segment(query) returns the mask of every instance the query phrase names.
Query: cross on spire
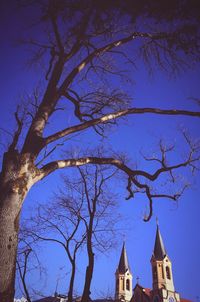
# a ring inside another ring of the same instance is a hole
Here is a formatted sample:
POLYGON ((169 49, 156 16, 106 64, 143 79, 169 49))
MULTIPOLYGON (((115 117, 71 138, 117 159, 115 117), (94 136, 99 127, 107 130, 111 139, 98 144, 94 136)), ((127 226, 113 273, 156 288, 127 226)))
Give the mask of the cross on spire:
POLYGON ((159 221, 157 215, 156 217, 156 223, 158 227, 159 225, 159 221))
POLYGON ((124 245, 126 241, 126 236, 127 235, 123 234, 123 241, 124 245))

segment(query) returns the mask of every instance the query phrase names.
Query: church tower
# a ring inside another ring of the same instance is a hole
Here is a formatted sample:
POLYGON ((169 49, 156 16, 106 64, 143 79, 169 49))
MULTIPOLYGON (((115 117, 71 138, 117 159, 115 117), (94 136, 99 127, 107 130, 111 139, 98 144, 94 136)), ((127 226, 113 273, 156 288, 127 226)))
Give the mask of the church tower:
POLYGON ((117 301, 124 302, 128 302, 131 300, 132 296, 132 275, 129 266, 126 252, 125 243, 123 245, 119 263, 118 267, 115 274, 116 278, 116 282, 115 299, 117 301))
POLYGON ((159 228, 158 224, 157 226, 156 236, 153 254, 151 258, 151 259, 153 282, 152 296, 153 302, 179 302, 180 298, 179 294, 175 292, 172 269, 172 264, 168 256, 165 248, 163 242, 161 234, 159 228))

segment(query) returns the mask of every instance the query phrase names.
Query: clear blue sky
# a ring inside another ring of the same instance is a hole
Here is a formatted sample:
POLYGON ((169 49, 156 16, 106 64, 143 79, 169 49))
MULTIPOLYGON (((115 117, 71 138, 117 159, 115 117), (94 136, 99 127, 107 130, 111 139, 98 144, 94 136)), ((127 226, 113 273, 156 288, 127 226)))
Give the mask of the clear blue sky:
MULTIPOLYGON (((119 203, 120 210, 128 220, 131 229, 125 235, 128 258, 132 270, 134 285, 136 282, 136 277, 139 276, 141 285, 150 287, 152 282, 150 260, 154 244, 156 228, 155 216, 158 216, 161 231, 168 254, 172 261, 175 287, 182 297, 194 300, 200 295, 199 279, 200 263, 199 259, 200 251, 199 219, 200 207, 199 199, 200 193, 200 183, 199 174, 192 178, 182 170, 184 177, 189 179, 193 186, 184 193, 177 206, 171 201, 163 199, 155 201, 153 217, 149 223, 144 223, 142 219, 146 204, 144 196, 136 196, 134 200, 125 201, 126 192, 121 183, 115 185, 115 190, 120 194, 119 203)), ((168 142, 175 142, 177 146, 177 151, 174 161, 184 155, 184 147, 178 128, 186 128, 194 138, 199 138, 200 124, 198 118, 144 115, 129 117, 126 123, 121 121, 118 129, 114 129, 106 141, 112 148, 121 151, 127 152, 132 162, 137 161, 140 168, 149 168, 140 158, 140 150, 146 150, 151 154, 156 148, 160 137, 166 138, 168 142)), ((27 68, 24 63, 28 55, 22 48, 14 47, 12 40, 20 32, 21 28, 20 20, 11 12, 10 19, 6 18, 4 25, 7 29, 7 35, 1 26, 0 84, 1 94, 0 127, 12 131, 14 123, 13 113, 16 105, 25 91, 29 93, 40 78, 37 70, 27 68)), ((200 98, 200 67, 198 65, 182 73, 176 78, 170 78, 159 70, 155 71, 154 76, 150 78, 143 65, 133 72, 134 85, 128 88, 133 98, 133 106, 140 107, 181 108, 193 110, 199 110, 199 106, 188 98, 193 97, 200 98)), ((114 292, 115 279, 114 274, 118 263, 121 250, 121 245, 107 256, 99 255, 96 262, 95 270, 92 288, 94 295, 109 291, 114 292)), ((49 276, 46 287, 46 293, 52 294, 55 289, 56 280, 59 273, 59 268, 65 264, 65 260, 63 252, 52 245, 45 249, 41 250, 41 257, 48 267, 49 276)), ((26 200, 24 210, 27 214, 29 207, 39 201, 48 200, 59 185, 60 180, 58 171, 34 187, 33 187, 26 200)), ((84 279, 84 270, 85 258, 80 257, 80 268, 77 274, 77 289, 81 290, 81 286, 78 281, 84 279)), ((0 130, 0 149, 2 153, 3 147, 9 140, 9 136, 0 130)), ((64 292, 67 288, 67 281, 63 278, 59 284, 59 291, 64 292)), ((89 145, 92 139, 87 135, 89 131, 83 135, 84 144, 89 145)))

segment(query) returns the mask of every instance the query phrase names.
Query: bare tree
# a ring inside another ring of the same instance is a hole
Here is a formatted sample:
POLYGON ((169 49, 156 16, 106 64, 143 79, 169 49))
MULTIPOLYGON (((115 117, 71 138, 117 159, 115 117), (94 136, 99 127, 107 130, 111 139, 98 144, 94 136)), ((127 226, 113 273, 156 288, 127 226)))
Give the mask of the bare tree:
POLYGON ((86 227, 88 264, 86 270, 84 287, 81 302, 87 302, 91 300, 90 296, 91 292, 90 291, 94 268, 94 264, 95 256, 94 252, 95 248, 100 250, 105 251, 113 247, 113 243, 115 240, 116 226, 118 221, 120 221, 116 214, 114 210, 116 204, 114 198, 114 193, 110 194, 106 188, 107 181, 112 178, 116 171, 110 174, 105 169, 95 166, 95 170, 91 175, 91 171, 86 166, 85 169, 78 168, 80 173, 83 184, 87 213, 86 217, 82 217, 86 227))
POLYGON ((198 158, 194 151, 185 161, 170 165, 161 160, 159 169, 152 173, 130 167, 117 157, 110 157, 87 154, 87 156, 61 159, 49 160, 49 156, 60 144, 64 144, 66 139, 70 139, 70 135, 81 133, 85 130, 91 128, 99 135, 104 135, 106 125, 116 124, 117 119, 123 116, 148 113, 166 115, 182 115, 196 117, 200 117, 200 112, 173 109, 147 108, 131 108, 129 95, 113 86, 113 77, 126 77, 129 72, 124 73, 121 67, 124 63, 128 63, 130 72, 136 61, 131 56, 127 46, 133 46, 135 54, 141 55, 150 68, 155 65, 174 73, 182 67, 187 67, 187 62, 199 62, 199 16, 198 1, 184 1, 178 0, 168 3, 167 8, 164 0, 158 2, 152 1, 95 1, 91 0, 81 1, 50 0, 46 1, 23 1, 19 1, 24 10, 31 10, 39 14, 36 24, 38 29, 30 34, 30 38, 22 41, 36 49, 32 64, 43 57, 46 68, 44 78, 45 86, 40 95, 34 94, 28 106, 23 110, 17 109, 15 115, 17 127, 13 135, 9 146, 3 155, 2 166, 0 177, 0 263, 1 270, 0 283, 0 298, 2 302, 13 302, 18 231, 20 214, 23 202, 32 186, 58 169, 91 164, 106 165, 112 165, 123 171, 128 177, 128 189, 133 197, 132 184, 138 190, 144 191, 150 203, 150 211, 145 220, 149 220, 152 214, 152 199, 160 196, 152 195, 146 181, 156 181, 159 176, 190 164, 194 165, 198 158), (53 132, 46 131, 47 124, 51 122, 51 117, 57 114, 62 107, 59 102, 65 100, 68 108, 72 110, 73 118, 71 124, 53 132), (142 19, 146 21, 141 23, 142 19))
POLYGON ((19 256, 21 256, 21 259, 23 254, 23 264, 19 262, 21 262, 21 261, 17 259, 17 268, 19 272, 19 274, 22 284, 25 296, 28 302, 31 302, 30 294, 29 293, 26 282, 27 269, 27 265, 28 263, 29 257, 32 251, 33 250, 29 248, 29 249, 24 250, 23 252, 19 252, 19 256))
POLYGON ((35 240, 39 240, 49 242, 53 242, 60 245, 65 251, 71 265, 71 273, 68 294, 68 301, 72 302, 74 298, 74 288, 75 276, 77 265, 77 254, 79 250, 83 251, 84 244, 87 248, 88 264, 86 271, 85 282, 82 301, 89 301, 90 289, 94 267, 94 250, 104 252, 110 250, 116 242, 116 236, 117 226, 121 220, 115 210, 116 206, 115 194, 108 191, 107 183, 113 176, 117 172, 108 173, 108 169, 96 167, 93 169, 78 169, 80 174, 72 179, 64 178, 65 188, 58 194, 53 202, 48 206, 39 206, 35 215, 27 221, 26 233, 35 240))
POLYGON ((36 215, 34 215, 26 228, 26 233, 30 236, 35 240, 50 242, 58 244, 63 248, 66 254, 71 266, 71 270, 70 281, 68 292, 68 301, 72 302, 73 300, 74 285, 76 269, 76 262, 77 254, 79 250, 85 242, 86 238, 80 214, 83 204, 83 202, 79 200, 75 200, 72 196, 68 197, 64 196, 66 197, 60 198, 47 207, 40 205, 37 209, 36 215))
MULTIPOLYGON (((42 280, 42 278, 45 274, 45 270, 40 261, 37 252, 37 248, 36 246, 37 240, 31 240, 34 239, 30 236, 29 236, 26 230, 26 226, 25 228, 24 224, 20 231, 19 236, 19 240, 17 256, 16 264, 17 266, 17 277, 16 281, 18 285, 19 290, 27 300, 29 302, 31 302, 34 294, 35 294, 36 290, 36 288, 32 287, 27 281, 29 277, 33 272, 37 272, 38 274, 39 279, 42 280)), ((39 294, 40 289, 37 288, 37 294, 39 294)), ((40 285, 42 284, 40 281, 40 285)))

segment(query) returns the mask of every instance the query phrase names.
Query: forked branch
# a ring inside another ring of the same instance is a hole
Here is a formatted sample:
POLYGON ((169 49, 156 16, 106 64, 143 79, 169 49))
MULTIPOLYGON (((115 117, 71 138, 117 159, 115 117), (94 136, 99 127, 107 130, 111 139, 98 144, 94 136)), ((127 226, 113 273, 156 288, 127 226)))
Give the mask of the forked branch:
MULTIPOLYGON (((173 195, 159 194, 153 194, 151 191, 151 187, 146 182, 152 182, 158 179, 161 174, 168 173, 171 175, 173 171, 179 168, 183 168, 189 166, 195 166, 195 163, 200 160, 200 156, 195 154, 197 150, 191 150, 188 155, 187 159, 179 163, 172 165, 167 165, 167 163, 162 160, 159 161, 160 167, 153 173, 149 173, 143 170, 135 169, 131 168, 122 161, 116 158, 96 157, 71 158, 72 159, 54 161, 47 164, 40 169, 40 179, 45 177, 54 171, 58 169, 69 167, 79 167, 83 165, 93 164, 100 165, 111 165, 124 172, 128 177, 127 191, 130 193, 127 199, 134 197, 134 192, 145 193, 149 201, 149 215, 143 220, 148 221, 151 217, 153 212, 152 208, 153 198, 157 198, 164 197, 176 200, 182 194, 178 193, 173 195), (134 186, 134 189, 131 187, 134 186)), ((161 148, 161 155, 163 159, 163 149, 161 148)))
MULTIPOLYGON (((29 151, 29 143, 35 136, 41 139, 44 128, 49 118, 52 114, 59 100, 66 92, 77 76, 95 58, 96 59, 106 53, 137 38, 148 39, 152 41, 169 39, 181 33, 178 31, 171 33, 166 33, 162 32, 153 34, 146 32, 134 32, 128 36, 109 43, 92 51, 80 62, 79 62, 65 78, 59 86, 58 85, 63 75, 64 66, 69 58, 63 53, 63 44, 61 44, 61 38, 57 30, 57 26, 55 22, 55 18, 53 18, 54 31, 57 43, 61 53, 59 56, 52 69, 51 75, 42 101, 40 105, 30 128, 23 148, 23 152, 29 151)), ((46 144, 56 140, 68 134, 83 130, 89 127, 94 127, 99 124, 108 122, 108 121, 124 115, 130 114, 151 112, 152 113, 166 114, 175 115, 180 114, 194 116, 200 116, 200 112, 192 112, 184 110, 164 110, 153 108, 131 108, 131 109, 115 112, 87 122, 68 128, 62 130, 52 135, 46 139, 46 144)), ((41 145, 36 151, 37 155, 44 146, 42 141, 41 145)), ((76 115, 80 117, 80 113, 76 115)), ((78 47, 79 50, 80 45, 78 47)))

